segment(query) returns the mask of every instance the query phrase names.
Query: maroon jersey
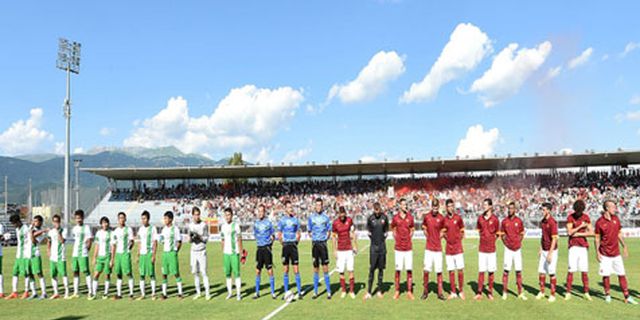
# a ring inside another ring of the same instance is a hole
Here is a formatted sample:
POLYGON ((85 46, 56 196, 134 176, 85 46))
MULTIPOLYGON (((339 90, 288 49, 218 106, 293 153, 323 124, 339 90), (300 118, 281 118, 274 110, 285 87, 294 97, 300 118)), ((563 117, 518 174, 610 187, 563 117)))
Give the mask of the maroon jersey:
MULTIPOLYGON (((586 214, 582 213, 580 217, 576 217, 575 213, 569 215, 567 219, 567 224, 572 224, 573 228, 579 227, 582 223, 589 224, 591 223, 590 217, 586 214)), ((568 242, 568 247, 570 248, 574 246, 583 247, 589 248, 588 242, 586 237, 576 237, 570 236, 568 242)), ((584 232, 588 229, 582 228, 579 232, 584 232)))
POLYGON ((505 247, 506 247, 510 250, 515 251, 520 249, 522 245, 522 233, 524 232, 524 228, 522 220, 519 217, 515 216, 511 218, 509 217, 503 218, 501 225, 501 230, 504 234, 503 238, 505 247))
POLYGON ((412 251, 412 246, 411 231, 414 227, 414 219, 411 213, 407 212, 406 216, 403 220, 400 213, 398 213, 394 216, 392 220, 391 227, 395 230, 394 234, 395 240, 395 250, 400 251, 412 251))
POLYGON ((333 221, 332 230, 337 236, 337 247, 338 251, 349 251, 353 249, 352 247, 351 234, 351 230, 353 226, 353 221, 350 217, 346 217, 344 222, 339 218, 333 221))
MULTIPOLYGON (((558 225, 553 217, 549 216, 549 218, 541 220, 541 226, 542 234, 541 241, 542 251, 551 251, 551 243, 553 238, 557 238, 558 234, 558 225)), ((557 241, 555 246, 552 250, 557 250, 557 241)))
POLYGON ((604 256, 611 257, 615 257, 620 255, 620 251, 618 241, 619 241, 618 236, 621 230, 621 226, 619 218, 615 215, 612 215, 610 220, 605 218, 604 215, 597 220, 595 228, 595 233, 600 236, 600 243, 599 252, 604 256))
POLYGON ((464 230, 464 223, 461 217, 457 214, 453 214, 452 216, 446 215, 444 218, 443 227, 445 230, 446 245, 445 252, 446 255, 454 255, 458 254, 463 253, 462 240, 462 233, 464 230))
POLYGON ((432 211, 425 215, 422 224, 423 228, 426 228, 426 249, 431 251, 442 252, 442 247, 441 242, 440 233, 444 226, 443 224, 444 220, 443 216, 437 212, 432 211))
POLYGON ((484 214, 478 217, 477 226, 479 233, 480 240, 479 241, 479 252, 486 253, 492 253, 496 252, 496 235, 499 229, 500 224, 498 218, 493 214, 487 219, 484 214))

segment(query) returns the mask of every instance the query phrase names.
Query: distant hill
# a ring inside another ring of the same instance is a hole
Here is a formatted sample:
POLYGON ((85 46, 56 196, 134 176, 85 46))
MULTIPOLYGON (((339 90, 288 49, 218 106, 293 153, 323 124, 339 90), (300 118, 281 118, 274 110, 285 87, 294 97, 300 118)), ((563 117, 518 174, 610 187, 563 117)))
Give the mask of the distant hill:
MULTIPOLYGON (((56 154, 35 154, 12 157, 0 157, 0 189, 4 189, 3 181, 4 175, 8 176, 9 182, 9 202, 26 204, 28 196, 28 181, 32 179, 32 188, 36 202, 41 191, 63 187, 63 175, 64 157, 56 154)), ((81 167, 163 167, 186 166, 219 165, 227 164, 229 159, 213 160, 200 155, 183 153, 175 147, 151 148, 104 148, 94 149, 82 154, 74 154, 71 159, 82 159, 81 167)), ((81 188, 106 188, 107 182, 104 178, 81 172, 79 177, 81 188)), ((72 163, 71 178, 74 182, 73 163, 72 163)))

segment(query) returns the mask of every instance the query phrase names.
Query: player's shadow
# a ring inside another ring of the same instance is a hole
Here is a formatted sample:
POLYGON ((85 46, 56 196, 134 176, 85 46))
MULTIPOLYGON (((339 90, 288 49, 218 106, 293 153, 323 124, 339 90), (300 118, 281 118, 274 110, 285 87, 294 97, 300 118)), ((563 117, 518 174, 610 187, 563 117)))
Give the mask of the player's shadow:
MULTIPOLYGON (((629 291, 630 296, 637 298, 640 296, 640 293, 636 290, 632 289, 628 289, 629 291)), ((611 290, 615 291, 616 292, 622 292, 622 288, 618 285, 620 284, 611 284, 611 290)), ((616 298, 615 299, 612 295, 612 299, 623 301, 622 299, 616 298)), ((599 284, 603 286, 603 284, 601 283, 599 284)))
POLYGON ((83 319, 88 317, 86 316, 76 316, 72 315, 70 316, 65 316, 52 319, 55 320, 78 320, 83 319))
POLYGON ((525 283, 523 283, 523 290, 529 294, 533 296, 537 295, 539 291, 539 288, 537 288, 525 283))

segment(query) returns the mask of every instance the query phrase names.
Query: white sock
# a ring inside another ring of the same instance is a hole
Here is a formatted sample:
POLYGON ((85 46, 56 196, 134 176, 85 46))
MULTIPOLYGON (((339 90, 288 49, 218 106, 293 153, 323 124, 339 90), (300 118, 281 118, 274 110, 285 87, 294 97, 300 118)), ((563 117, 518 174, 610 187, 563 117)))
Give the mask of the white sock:
POLYGON ((107 296, 109 292, 110 281, 109 280, 105 280, 104 289, 104 295, 107 296))
POLYGON ((89 292, 87 293, 90 295, 94 294, 93 293, 91 284, 92 282, 91 276, 87 275, 85 278, 86 285, 89 292))
POLYGON ((4 275, 0 274, 0 294, 3 294, 4 293, 3 288, 4 287, 3 276, 4 275))
POLYGON ((181 297, 183 294, 182 282, 177 282, 178 293, 181 297))
POLYGON ((122 296, 121 290, 122 288, 122 279, 117 279, 116 286, 117 284, 117 296, 120 297, 122 296))
POLYGON ((41 291, 42 295, 46 295, 46 287, 45 280, 42 276, 39 280, 40 284, 41 291))
POLYGON ((163 296, 167 296, 167 285, 168 284, 164 283, 162 285, 162 290, 163 296))
POLYGON ((12 281, 12 291, 13 293, 17 293, 18 279, 18 277, 17 276, 13 276, 12 281))
POLYGON ((196 291, 196 295, 199 296, 201 295, 200 280, 199 274, 195 273, 197 274, 194 274, 194 282, 196 291))
POLYGON ((63 284, 65 292, 65 297, 68 296, 69 290, 68 278, 69 277, 65 276, 63 278, 63 284))
POLYGON ((204 287, 205 289, 205 294, 207 297, 210 296, 210 285, 208 276, 204 275, 203 276, 204 287))
POLYGON ((151 282, 151 290, 152 296, 155 296, 156 292, 156 283, 155 279, 152 279, 151 282))
POLYGON ((98 280, 97 278, 93 280, 92 285, 92 291, 96 293, 98 292, 98 280))
POLYGON ((128 281, 129 291, 129 295, 132 296, 134 295, 134 282, 133 278, 129 278, 128 281))
POLYGON ((237 295, 239 298, 241 295, 241 278, 237 277, 239 278, 236 278, 235 283, 237 295))
POLYGON ((25 278, 24 283, 24 289, 25 287, 24 291, 27 292, 29 291, 29 285, 30 283, 29 278, 25 278))
POLYGON ((140 280, 139 283, 139 289, 142 297, 145 297, 145 284, 144 280, 140 280))
POLYGON ((59 294, 58 287, 58 282, 56 278, 52 278, 52 286, 54 295, 58 295, 59 294))
POLYGON ((226 284, 228 293, 228 295, 232 295, 232 280, 231 278, 227 278, 226 280, 226 284))
POLYGON ((75 277, 74 275, 73 284, 74 295, 78 295, 79 279, 79 277, 75 277))
POLYGON ((35 284, 35 280, 33 279, 31 279, 28 281, 29 285, 30 290, 31 288, 32 295, 37 295, 36 287, 35 284))

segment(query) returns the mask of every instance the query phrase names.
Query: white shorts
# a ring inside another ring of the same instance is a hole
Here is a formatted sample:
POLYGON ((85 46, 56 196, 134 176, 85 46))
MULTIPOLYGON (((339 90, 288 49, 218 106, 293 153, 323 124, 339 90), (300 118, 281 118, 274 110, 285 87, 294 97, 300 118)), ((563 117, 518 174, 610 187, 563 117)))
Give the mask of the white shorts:
POLYGON ((338 272, 340 274, 344 273, 345 269, 350 272, 354 272, 354 255, 352 250, 347 250, 349 251, 338 251, 337 254, 337 264, 336 268, 338 272))
POLYGON ((425 250, 424 259, 424 271, 430 272, 441 273, 442 273, 443 265, 442 256, 442 252, 437 252, 433 251, 425 250))
POLYGON ((405 270, 411 271, 412 270, 413 260, 413 252, 411 251, 397 251, 396 249, 395 254, 395 265, 396 271, 400 271, 405 270))
POLYGON ((585 247, 576 246, 572 246, 568 252, 568 272, 572 273, 575 272, 588 272, 588 249, 585 247))
POLYGON ((503 270, 506 271, 511 271, 512 267, 513 267, 516 272, 522 271, 522 257, 521 250, 519 249, 515 251, 513 251, 505 247, 504 249, 504 253, 503 270))
POLYGON ((206 275, 207 266, 207 262, 206 251, 202 250, 204 251, 191 251, 190 260, 191 272, 192 274, 196 274, 198 273, 202 275, 206 275))
POLYGON ((454 255, 446 255, 445 258, 447 267, 447 271, 461 270, 464 269, 464 258, 462 253, 454 255))
POLYGON ((539 262, 538 273, 541 274, 545 274, 554 275, 556 274, 556 270, 558 257, 558 250, 554 250, 551 254, 552 260, 550 264, 547 260, 547 256, 549 255, 549 251, 542 251, 542 254, 540 255, 539 262))
POLYGON ((478 271, 482 273, 485 272, 489 272, 491 273, 496 271, 497 267, 496 254, 495 252, 491 253, 487 253, 479 252, 479 254, 478 271))
POLYGON ((602 256, 600 266, 599 275, 607 277, 614 273, 619 276, 625 276, 625 270, 622 257, 619 255, 615 257, 610 257, 602 256))

